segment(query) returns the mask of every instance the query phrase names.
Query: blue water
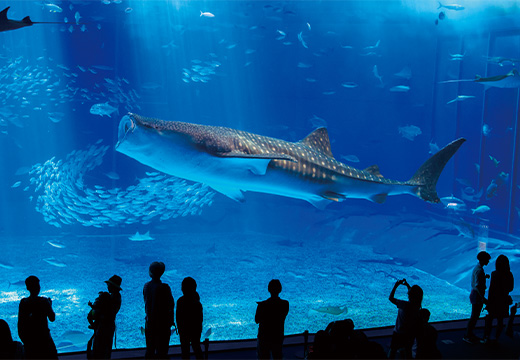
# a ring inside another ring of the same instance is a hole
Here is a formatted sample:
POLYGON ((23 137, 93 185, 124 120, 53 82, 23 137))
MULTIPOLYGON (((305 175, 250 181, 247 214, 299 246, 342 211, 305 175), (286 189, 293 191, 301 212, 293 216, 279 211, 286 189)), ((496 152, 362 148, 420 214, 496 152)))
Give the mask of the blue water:
POLYGON ((267 282, 279 277, 291 306, 285 333, 316 331, 338 318, 351 317, 358 328, 389 325, 395 321, 395 309, 386 299, 396 279, 404 278, 425 288, 425 301, 434 321, 469 317, 469 277, 478 249, 487 249, 495 259, 501 252, 509 257, 514 274, 517 268, 519 229, 518 145, 518 89, 489 88, 471 81, 444 84, 440 81, 508 74, 520 61, 519 9, 509 2, 459 1, 465 10, 438 9, 437 1, 301 1, 273 2, 247 1, 107 1, 55 1, 61 12, 37 2, 12 1, 8 16, 17 21, 30 14, 32 21, 57 21, 59 25, 41 24, 0 34, 0 169, 0 274, 2 278, 0 316, 7 319, 15 337, 17 304, 27 293, 20 282, 33 273, 41 279, 42 295, 52 297, 58 320, 49 326, 61 352, 83 349, 88 337, 86 304, 105 288, 103 281, 116 273, 123 278, 123 305, 118 317, 118 347, 144 347, 142 290, 151 261, 164 261, 175 298, 179 297, 182 277, 191 276, 197 280, 205 314, 204 330, 212 328, 211 340, 256 337, 255 302, 267 297, 267 282), (299 141, 317 127, 327 126, 335 159, 360 169, 377 163, 385 178, 406 181, 432 153, 461 136, 468 140, 445 167, 436 188, 441 197, 445 204, 430 204, 409 195, 390 196, 384 204, 351 198, 321 210, 302 200, 259 193, 245 193, 245 203, 236 202, 204 185, 166 176, 114 150, 119 120, 128 112, 161 119, 229 127, 290 141, 299 141), (349 309, 337 316, 321 310, 326 307, 349 309), (150 234, 151 240, 131 241, 136 232, 150 234), (439 12, 444 10, 446 18, 439 21, 439 12), (472 213, 481 205, 485 211, 472 213))

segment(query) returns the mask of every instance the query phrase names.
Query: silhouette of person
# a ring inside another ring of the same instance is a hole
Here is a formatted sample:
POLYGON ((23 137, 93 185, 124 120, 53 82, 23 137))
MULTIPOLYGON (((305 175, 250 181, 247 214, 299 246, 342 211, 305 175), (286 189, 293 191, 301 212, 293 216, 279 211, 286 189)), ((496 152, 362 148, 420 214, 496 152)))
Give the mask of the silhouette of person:
POLYGON ((5 320, 0 319, 0 359, 25 359, 24 348, 21 342, 17 341, 13 341, 11 333, 9 326, 5 320))
POLYGON ((423 308, 419 310, 419 318, 421 323, 416 339, 416 359, 441 359, 442 355, 437 347, 437 341, 438 335, 437 330, 429 323, 430 315, 430 310, 423 308))
POLYGON ((146 348, 145 358, 156 358, 163 359, 167 357, 171 332, 171 328, 174 324, 174 309, 175 303, 169 285, 161 281, 160 278, 163 274, 165 270, 165 264, 162 262, 153 262, 149 267, 149 276, 153 279, 145 284, 143 290, 146 318, 145 326, 146 348))
POLYGON ((420 325, 419 315, 419 311, 421 307, 423 296, 423 291, 421 287, 417 285, 410 286, 405 279, 397 280, 390 294, 389 299, 392 303, 396 305, 398 309, 398 313, 394 330, 392 337, 389 355, 389 359, 394 359, 398 350, 404 349, 403 358, 412 358, 412 347, 420 325), (408 289, 408 301, 403 300, 399 300, 394 297, 397 289, 399 285, 405 285, 408 289))
POLYGON ((199 295, 196 290, 197 286, 196 282, 192 277, 187 277, 182 280, 181 288, 183 295, 178 299, 177 306, 176 320, 181 346, 181 355, 182 359, 190 359, 190 344, 193 349, 196 359, 202 359, 203 356, 200 344, 200 339, 202 331, 203 315, 203 309, 199 295))
POLYGON ((88 305, 92 308, 87 318, 90 324, 89 328, 94 329, 94 335, 87 347, 87 357, 93 359, 111 359, 111 354, 114 334, 115 332, 115 318, 121 306, 121 296, 120 291, 122 291, 121 285, 122 279, 117 275, 113 275, 109 280, 105 281, 108 292, 100 292, 94 303, 89 302, 88 305), (90 346, 92 346, 92 350, 89 352, 90 346))
POLYGON ((282 290, 282 286, 279 280, 273 278, 268 285, 268 291, 272 296, 268 299, 257 303, 257 308, 255 316, 255 322, 259 325, 257 341, 257 353, 258 359, 271 359, 282 359, 283 355, 282 349, 284 338, 284 323, 289 310, 289 301, 280 299, 279 295, 282 290))
POLYGON ((466 333, 462 340, 471 344, 475 343, 480 340, 479 338, 474 335, 474 329, 484 305, 488 300, 485 298, 486 282, 487 277, 484 271, 483 267, 489 264, 491 257, 486 251, 480 251, 477 256, 478 263, 473 270, 471 280, 471 286, 470 301, 472 305, 472 310, 470 318, 467 325, 466 333))
POLYGON ((488 300, 486 308, 488 312, 488 314, 485 319, 485 326, 483 343, 487 343, 490 339, 492 329, 493 319, 497 319, 496 335, 495 339, 498 340, 504 328, 503 319, 509 315, 509 307, 512 303, 512 300, 509 294, 514 288, 514 278, 512 273, 510 270, 509 259, 504 255, 499 255, 496 261, 495 266, 496 270, 492 272, 488 294, 488 300))
POLYGON ((21 300, 19 305, 18 322, 18 333, 20 338, 24 344, 25 352, 26 359, 42 358, 49 359, 57 359, 57 351, 48 326, 48 320, 55 322, 55 314, 52 308, 52 302, 50 298, 39 296, 40 290, 40 280, 35 276, 31 275, 25 280, 26 288, 30 292, 30 296, 21 300))

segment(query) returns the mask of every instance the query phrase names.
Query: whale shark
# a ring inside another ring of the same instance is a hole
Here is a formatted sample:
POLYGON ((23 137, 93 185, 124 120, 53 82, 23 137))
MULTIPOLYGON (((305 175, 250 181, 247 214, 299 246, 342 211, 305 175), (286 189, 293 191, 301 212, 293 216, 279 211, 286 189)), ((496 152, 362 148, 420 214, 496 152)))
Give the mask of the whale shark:
POLYGON ((425 162, 408 181, 399 181, 383 178, 377 165, 360 170, 337 161, 332 154, 328 133, 325 127, 316 129, 301 141, 291 142, 230 128, 148 118, 128 112, 121 120, 118 127, 118 141, 115 147, 117 151, 157 170, 177 177, 206 184, 215 190, 237 201, 244 201, 243 191, 249 191, 272 194, 305 200, 322 210, 333 201, 339 202, 349 198, 362 198, 378 203, 384 203, 388 195, 410 194, 432 203, 440 203, 435 187, 443 168, 466 139, 460 138, 445 146, 425 162))

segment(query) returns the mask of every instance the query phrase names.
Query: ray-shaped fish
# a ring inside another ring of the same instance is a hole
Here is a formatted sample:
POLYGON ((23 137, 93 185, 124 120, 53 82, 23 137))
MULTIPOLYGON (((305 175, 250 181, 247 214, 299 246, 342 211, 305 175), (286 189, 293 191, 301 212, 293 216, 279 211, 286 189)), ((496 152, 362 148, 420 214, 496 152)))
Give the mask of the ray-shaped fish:
POLYGON ((345 314, 348 313, 348 309, 346 305, 342 307, 336 306, 325 306, 317 308, 312 308, 309 312, 314 312, 328 314, 336 316, 341 314, 345 314))
POLYGON ((376 164, 362 171, 337 161, 332 154, 327 130, 319 127, 300 142, 290 142, 229 128, 147 118, 130 113, 120 120, 116 150, 160 171, 178 177, 205 184, 235 200, 243 200, 242 190, 273 194, 306 200, 319 208, 323 208, 332 201, 341 201, 347 198, 363 198, 382 204, 388 195, 412 194, 426 201, 436 203, 440 202, 435 187, 443 168, 466 139, 461 138, 449 144, 425 162, 409 181, 404 182, 383 178, 376 164))
POLYGON ((7 13, 10 7, 8 7, 0 12, 0 32, 14 30, 33 25, 34 24, 62 24, 58 22, 33 22, 28 15, 21 20, 12 20, 7 18, 7 13))
POLYGON ((486 86, 492 87, 505 88, 520 88, 520 75, 516 68, 504 75, 499 75, 488 77, 483 77, 476 75, 475 79, 463 79, 442 81, 438 83, 446 83, 469 82, 474 82, 482 84, 486 86))
POLYGON ((151 237, 149 231, 144 234, 139 234, 139 232, 135 232, 137 233, 129 237, 129 240, 134 241, 150 241, 156 239, 152 237, 151 237))

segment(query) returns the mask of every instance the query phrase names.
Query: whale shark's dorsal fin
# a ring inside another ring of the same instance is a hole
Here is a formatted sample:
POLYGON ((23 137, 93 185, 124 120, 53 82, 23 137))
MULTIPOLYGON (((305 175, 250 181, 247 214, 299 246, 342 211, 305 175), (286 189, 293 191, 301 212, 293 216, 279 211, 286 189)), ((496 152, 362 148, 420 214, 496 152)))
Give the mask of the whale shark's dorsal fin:
POLYGON ((381 173, 380 172, 378 165, 374 165, 367 167, 367 168, 363 170, 375 176, 379 177, 383 177, 381 173))
POLYGON ((334 159, 333 153, 332 155, 331 149, 330 142, 327 129, 322 127, 315 130, 302 140, 300 142, 334 159))
POLYGON ((8 11, 10 7, 8 7, 6 8, 0 12, 0 22, 6 22, 8 20, 7 17, 7 11, 8 11))

